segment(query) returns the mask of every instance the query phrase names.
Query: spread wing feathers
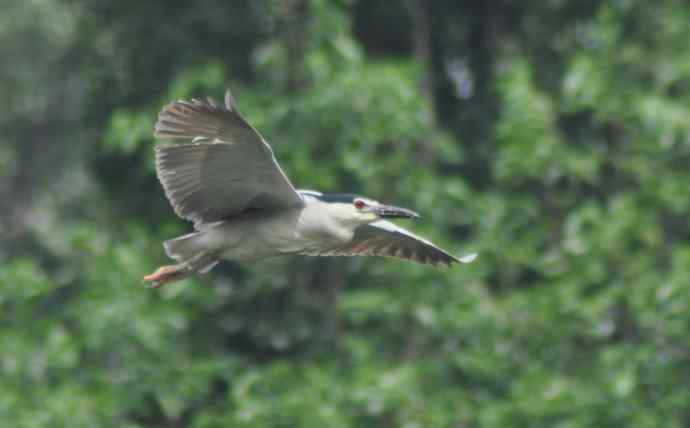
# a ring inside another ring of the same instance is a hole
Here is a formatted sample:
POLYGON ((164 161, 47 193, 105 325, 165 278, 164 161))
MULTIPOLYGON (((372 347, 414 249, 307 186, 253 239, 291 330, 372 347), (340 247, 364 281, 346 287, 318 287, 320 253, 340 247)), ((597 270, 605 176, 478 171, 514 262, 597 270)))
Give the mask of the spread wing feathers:
POLYGON ((419 263, 436 265, 442 263, 450 266, 453 262, 470 263, 477 255, 470 255, 462 258, 458 258, 446 252, 429 241, 418 236, 390 222, 381 220, 358 228, 351 242, 343 246, 338 247, 330 251, 327 255, 352 256, 381 256, 396 257, 415 261, 419 263))
POLYGON ((210 98, 206 101, 176 101, 166 106, 159 114, 155 129, 155 136, 161 138, 183 138, 203 142, 172 145, 159 145, 155 147, 157 175, 174 210, 180 217, 194 221, 196 226, 226 218, 251 208, 266 209, 277 209, 302 205, 302 200, 279 166, 270 147, 256 131, 238 113, 232 96, 227 92, 225 106, 220 106, 210 98))

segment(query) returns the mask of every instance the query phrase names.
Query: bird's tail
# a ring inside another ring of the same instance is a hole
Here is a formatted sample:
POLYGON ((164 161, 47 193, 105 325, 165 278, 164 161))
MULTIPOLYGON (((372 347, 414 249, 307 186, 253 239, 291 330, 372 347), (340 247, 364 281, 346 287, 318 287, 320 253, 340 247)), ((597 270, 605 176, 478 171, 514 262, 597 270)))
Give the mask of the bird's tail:
POLYGON ((183 262, 190 259, 205 249, 202 240, 203 234, 201 231, 188 234, 164 242, 163 244, 166 254, 171 258, 179 262, 183 262))
POLYGON ((208 272, 220 261, 208 252, 204 237, 205 232, 201 231, 188 234, 171 240, 165 241, 163 245, 167 255, 178 262, 189 266, 193 270, 203 274, 208 272))
POLYGON ((167 255, 177 261, 178 265, 163 266, 159 268, 153 273, 144 277, 144 281, 152 283, 152 287, 156 288, 168 283, 181 280, 196 272, 204 274, 210 271, 219 261, 219 259, 207 251, 203 241, 203 236, 204 232, 196 232, 164 242, 164 248, 167 255))

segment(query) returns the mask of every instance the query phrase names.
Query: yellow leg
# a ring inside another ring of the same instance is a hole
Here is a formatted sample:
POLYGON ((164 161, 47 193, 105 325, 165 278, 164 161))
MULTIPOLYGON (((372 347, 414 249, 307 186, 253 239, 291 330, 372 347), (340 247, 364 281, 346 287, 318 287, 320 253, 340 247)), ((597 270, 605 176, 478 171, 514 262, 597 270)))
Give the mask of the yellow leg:
POLYGON ((151 274, 144 276, 143 281, 151 283, 150 288, 158 288, 168 283, 178 281, 185 278, 193 272, 188 266, 182 264, 180 265, 168 265, 159 267, 156 271, 151 274))

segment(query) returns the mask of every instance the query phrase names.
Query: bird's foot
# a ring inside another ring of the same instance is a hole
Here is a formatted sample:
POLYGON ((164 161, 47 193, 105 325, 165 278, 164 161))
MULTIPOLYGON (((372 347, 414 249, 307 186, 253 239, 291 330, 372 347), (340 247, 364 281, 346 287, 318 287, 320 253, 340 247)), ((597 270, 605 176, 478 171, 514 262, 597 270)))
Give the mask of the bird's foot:
POLYGON ((178 265, 167 265, 159 267, 156 271, 151 274, 144 276, 143 281, 150 283, 149 288, 159 288, 165 284, 183 279, 188 276, 191 272, 186 266, 178 265))

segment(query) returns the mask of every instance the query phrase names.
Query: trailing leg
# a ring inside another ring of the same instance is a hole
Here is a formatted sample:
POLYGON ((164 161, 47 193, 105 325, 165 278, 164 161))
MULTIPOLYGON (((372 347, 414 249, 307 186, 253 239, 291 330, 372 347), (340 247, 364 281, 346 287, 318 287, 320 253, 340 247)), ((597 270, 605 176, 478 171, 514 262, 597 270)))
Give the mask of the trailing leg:
POLYGON ((160 266, 156 271, 144 277, 143 280, 150 283, 152 288, 158 288, 168 283, 181 280, 196 272, 204 274, 211 270, 220 260, 214 256, 205 248, 203 238, 203 232, 195 232, 172 240, 166 241, 164 245, 167 255, 180 263, 173 265, 160 266))

